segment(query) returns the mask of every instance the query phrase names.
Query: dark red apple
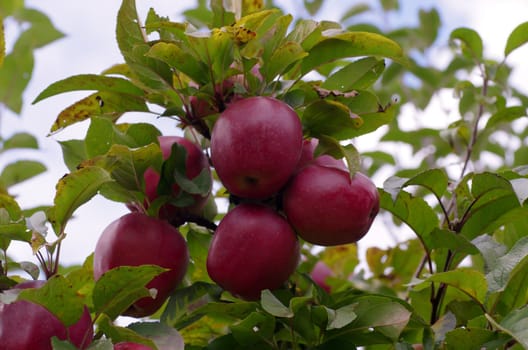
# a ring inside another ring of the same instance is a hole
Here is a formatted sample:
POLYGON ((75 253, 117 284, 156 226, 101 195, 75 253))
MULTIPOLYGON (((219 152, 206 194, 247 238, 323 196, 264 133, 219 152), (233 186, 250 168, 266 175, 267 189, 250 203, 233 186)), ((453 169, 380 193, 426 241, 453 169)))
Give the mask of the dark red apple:
POLYGON ((186 272, 189 257, 186 243, 178 230, 166 221, 151 217, 139 212, 133 212, 120 217, 105 228, 96 245, 94 253, 94 276, 97 281, 106 271, 119 266, 137 266, 151 264, 170 269, 156 277, 145 287, 157 289, 156 298, 146 297, 135 302, 123 315, 138 317, 150 315, 159 309, 174 289, 182 280, 186 272))
POLYGON ((122 342, 114 344, 114 350, 152 350, 152 348, 143 344, 141 344, 130 342, 122 342))
POLYGON ((302 146, 302 128, 299 118, 294 110, 285 103, 270 97, 256 96, 234 102, 222 113, 213 128, 211 139, 211 157, 213 164, 222 183, 230 193, 240 197, 261 199, 269 197, 278 192, 286 183, 294 171, 300 158, 302 146))
POLYGON ((310 271, 310 276, 314 282, 328 293, 330 294, 331 288, 327 282, 327 278, 334 274, 332 270, 322 261, 318 261, 314 266, 311 272, 310 271))
MULTIPOLYGON (((68 340, 77 347, 81 349, 85 349, 91 344, 94 333, 90 313, 86 306, 80 320, 68 327, 64 326, 52 313, 42 306, 25 300, 20 300, 9 304, 0 303, 0 349, 5 350, 22 350, 29 349, 52 350, 51 338, 55 336, 61 340, 68 340)), ((46 281, 28 281, 15 286, 14 288, 24 289, 29 288, 40 288, 46 281)))
POLYGON ((288 220, 301 238, 311 243, 324 246, 331 246, 356 242, 366 234, 379 210, 379 195, 376 187, 372 181, 364 175, 357 171, 352 179, 348 172, 337 168, 313 164, 305 167, 297 173, 285 190, 283 198, 283 207, 288 220))
POLYGON ((263 205, 246 203, 238 206, 233 209, 221 220, 211 242, 207 259, 207 270, 211 279, 223 288, 234 295, 247 300, 258 300, 262 290, 267 289, 273 290, 282 286, 296 269, 300 255, 300 249, 298 240, 293 230, 285 219, 272 209, 263 205))
POLYGON ((347 170, 347 167, 345 163, 342 159, 337 159, 329 155, 325 154, 315 157, 314 158, 314 153, 319 141, 315 137, 310 139, 305 139, 303 142, 303 146, 301 156, 297 168, 299 170, 306 166, 310 164, 318 164, 324 166, 330 167, 334 167, 340 169, 347 170))
MULTIPOLYGON (((163 157, 166 160, 171 154, 172 145, 176 143, 184 146, 187 152, 186 161, 186 175, 188 179, 193 179, 201 173, 204 169, 210 173, 209 163, 207 157, 197 145, 185 138, 177 136, 160 136, 158 138, 163 157)), ((198 215, 207 201, 208 195, 203 196, 197 195, 193 195, 194 201, 192 205, 185 207, 179 207, 169 204, 163 205, 160 209, 158 214, 160 218, 168 220, 176 226, 178 226, 183 223, 186 216, 190 214, 194 215, 198 215)), ((149 202, 143 203, 146 207, 158 197, 157 188, 160 178, 160 174, 152 168, 148 168, 144 173, 145 185, 145 193, 149 202)), ((179 194, 180 190, 179 184, 174 184, 172 188, 172 192, 175 197, 179 194)))

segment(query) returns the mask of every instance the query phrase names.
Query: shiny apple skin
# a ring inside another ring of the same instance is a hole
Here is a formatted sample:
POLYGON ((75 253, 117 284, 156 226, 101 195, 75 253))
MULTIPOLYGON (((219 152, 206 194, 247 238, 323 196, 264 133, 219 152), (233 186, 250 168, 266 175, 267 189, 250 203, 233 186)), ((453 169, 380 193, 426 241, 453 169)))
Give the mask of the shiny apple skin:
POLYGON ((283 198, 283 207, 288 220, 301 238, 313 244, 324 246, 332 246, 357 242, 368 232, 374 219, 379 211, 379 195, 376 187, 370 179, 357 171, 352 179, 347 171, 330 167, 313 164, 304 168, 294 177, 285 190, 283 198))
MULTIPOLYGON (((94 333, 90 313, 86 306, 80 319, 74 324, 68 327, 64 326, 54 315, 42 306, 25 300, 21 300, 8 304, 4 304, 0 303, 0 349, 5 350, 31 350, 35 349, 44 350, 52 350, 51 338, 55 336, 62 340, 68 340, 81 349, 85 349, 91 344, 94 333)), ((30 281, 18 284, 14 288, 24 289, 31 288, 40 288, 46 281, 36 280, 38 281, 30 281)))
POLYGON ((213 128, 211 139, 211 156, 212 162, 222 183, 231 194, 245 198, 263 199, 273 196, 284 186, 294 171, 300 158, 302 146, 302 128, 299 118, 294 110, 285 103, 271 97, 256 96, 233 102, 220 116, 213 128))
POLYGON ((246 300, 259 300, 262 290, 267 289, 273 290, 283 286, 290 276, 296 269, 300 255, 300 248, 298 240, 294 232, 286 220, 272 209, 263 205, 246 203, 241 204, 230 211, 221 221, 213 237, 209 250, 207 260, 207 270, 212 280, 234 295, 246 300))
POLYGON ((139 212, 132 212, 121 217, 109 224, 98 239, 94 253, 94 277, 97 281, 106 271, 119 266, 137 266, 151 264, 160 266, 169 269, 153 279, 146 287, 158 289, 156 298, 146 297, 135 302, 123 315, 135 317, 144 317, 152 314, 160 308, 173 290, 180 284, 187 270, 189 256, 186 243, 179 231, 166 221, 151 217, 139 212))

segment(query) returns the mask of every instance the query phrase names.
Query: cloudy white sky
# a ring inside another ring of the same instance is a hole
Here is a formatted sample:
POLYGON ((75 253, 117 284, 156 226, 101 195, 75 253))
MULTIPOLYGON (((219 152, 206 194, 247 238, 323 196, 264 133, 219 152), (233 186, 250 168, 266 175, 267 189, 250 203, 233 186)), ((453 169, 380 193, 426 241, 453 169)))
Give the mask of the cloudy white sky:
MULTIPOLYGON (((50 17, 57 28, 66 34, 65 38, 37 51, 34 75, 24 96, 25 102, 22 116, 16 116, 5 110, 0 110, 2 115, 0 132, 6 137, 17 131, 27 131, 37 136, 41 143, 41 151, 35 152, 4 154, 0 160, 0 169, 8 162, 20 157, 39 159, 45 162, 49 168, 49 172, 12 189, 24 208, 51 203, 56 182, 66 171, 57 141, 83 137, 86 125, 79 125, 51 137, 46 136, 56 116, 64 107, 85 96, 85 92, 64 94, 43 101, 35 105, 30 104, 40 91, 53 82, 72 75, 84 73, 98 73, 115 63, 122 61, 114 37, 116 16, 120 1, 86 0, 71 1, 57 0, 26 0, 27 6, 42 10, 50 17)), ((448 35, 453 28, 464 26, 476 29, 483 37, 486 53, 495 59, 501 59, 507 36, 518 24, 528 20, 528 0, 401 0, 402 15, 389 19, 389 26, 405 22, 416 23, 416 8, 428 8, 435 6, 440 12, 444 26, 438 44, 445 46, 448 35)), ((64 264, 80 263, 94 248, 98 236, 109 223, 127 211, 123 205, 97 197, 79 209, 67 229, 69 236, 65 241, 61 258, 64 264)), ((140 17, 145 17, 149 7, 155 8, 159 14, 178 20, 181 9, 189 7, 195 1, 137 0, 140 17)), ((524 48, 513 53, 509 59, 510 63, 518 67, 514 80, 519 85, 525 84, 528 73, 526 62, 528 50, 524 48)), ((322 19, 336 19, 340 17, 339 11, 360 1, 327 0, 322 19)), ((34 260, 27 245, 14 244, 11 254, 18 259, 34 260)), ((173 121, 155 121, 162 130, 171 130, 174 126, 173 121)), ((301 8, 301 0, 287 2, 289 11, 301 8)), ((368 234, 366 239, 359 244, 365 246, 370 244, 369 236, 379 245, 380 239, 368 234)), ((7 26, 8 48, 10 33, 14 26, 7 26)), ((443 60, 440 50, 434 59, 443 60)), ((141 119, 140 114, 129 117, 141 119)), ((378 1, 364 1, 376 5, 378 1)))

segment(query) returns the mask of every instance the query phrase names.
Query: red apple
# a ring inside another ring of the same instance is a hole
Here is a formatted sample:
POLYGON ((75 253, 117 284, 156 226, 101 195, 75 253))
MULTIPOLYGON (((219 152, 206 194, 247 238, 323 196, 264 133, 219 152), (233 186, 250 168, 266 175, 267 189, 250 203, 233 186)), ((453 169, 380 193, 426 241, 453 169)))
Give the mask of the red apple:
POLYGON ((262 290, 267 289, 273 290, 282 286, 297 267, 300 255, 300 246, 295 234, 286 220, 272 209, 263 205, 246 203, 238 206, 233 209, 221 220, 211 242, 207 259, 207 270, 211 279, 223 288, 234 295, 247 300, 258 300, 262 290))
POLYGON ((94 276, 97 281, 106 271, 119 266, 137 266, 151 264, 163 267, 170 270, 157 276, 145 286, 149 288, 155 288, 157 292, 156 298, 146 297, 138 300, 127 310, 122 314, 127 316, 140 317, 150 315, 159 309, 174 289, 182 280, 186 272, 189 257, 186 243, 178 230, 166 221, 151 217, 139 212, 133 212, 120 217, 105 228, 96 245, 94 253, 94 276))
POLYGON ((330 167, 334 167, 340 169, 347 170, 347 167, 345 163, 342 159, 337 159, 329 155, 325 154, 318 156, 314 158, 314 153, 319 141, 315 138, 310 139, 305 139, 303 142, 303 146, 301 156, 297 168, 299 170, 306 166, 310 164, 318 164, 324 166, 330 167))
POLYGON ((305 167, 295 176, 286 188, 283 198, 283 207, 288 220, 301 238, 311 243, 324 246, 329 246, 356 242, 366 234, 379 210, 379 195, 376 187, 369 178, 358 172, 351 179, 348 172, 340 169, 313 164, 305 167))
MULTIPOLYGON (((197 145, 185 138, 177 136, 160 136, 158 138, 164 159, 167 159, 171 153, 172 145, 176 143, 184 146, 187 152, 186 161, 186 178, 192 179, 199 175, 204 169, 210 173, 209 163, 207 157, 197 145)), ((186 207, 179 207, 169 204, 163 205, 159 211, 159 217, 168 220, 177 227, 185 221, 185 217, 190 214, 194 215, 198 215, 208 199, 208 195, 202 196, 197 194, 193 196, 194 200, 194 204, 186 207)), ((148 168, 144 173, 145 185, 145 191, 148 201, 144 205, 148 208, 148 203, 152 202, 158 197, 157 188, 160 178, 160 174, 152 168, 148 168)), ((178 184, 172 185, 172 192, 175 197, 179 194, 180 188, 178 184)))
POLYGON ((272 196, 282 188, 295 170, 300 157, 302 146, 302 128, 299 118, 293 109, 283 102, 273 98, 259 96, 248 98, 234 102, 222 113, 213 128, 211 139, 211 157, 213 164, 222 183, 230 193, 240 197, 262 199, 272 196))
POLYGON ((143 344, 141 344, 130 342, 121 342, 119 343, 115 343, 113 349, 116 350, 152 350, 152 348, 143 344))
POLYGON ((328 293, 330 294, 331 288, 326 281, 328 277, 332 276, 334 274, 332 270, 322 261, 318 261, 314 266, 311 272, 310 271, 310 276, 314 282, 328 293))
MULTIPOLYGON (((68 327, 64 326, 52 313, 42 306, 25 300, 20 300, 9 304, 4 304, 0 303, 0 348, 3 350, 18 350, 27 349, 52 350, 51 338, 55 336, 62 340, 68 340, 80 349, 85 349, 91 344, 93 336, 93 327, 89 310, 86 306, 80 320, 68 327)), ((15 286, 14 288, 24 289, 29 288, 40 288, 46 281, 28 281, 15 286)))

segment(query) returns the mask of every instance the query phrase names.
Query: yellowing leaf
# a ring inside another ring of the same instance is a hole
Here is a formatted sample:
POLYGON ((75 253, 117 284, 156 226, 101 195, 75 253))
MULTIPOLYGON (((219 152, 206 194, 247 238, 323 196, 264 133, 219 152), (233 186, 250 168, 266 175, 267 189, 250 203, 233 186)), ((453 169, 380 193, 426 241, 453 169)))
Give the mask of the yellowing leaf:
POLYGON ((107 182, 112 181, 109 173, 103 169, 98 167, 85 167, 67 175, 60 179, 56 187, 56 194, 54 200, 54 205, 50 210, 49 219, 55 228, 56 232, 60 232, 77 208, 89 200, 96 195, 102 185, 107 182))
POLYGON ((139 97, 127 94, 101 91, 93 94, 73 104, 62 111, 57 118, 51 128, 51 133, 56 132, 68 126, 85 120, 93 116, 107 116, 115 120, 121 116, 124 112, 133 111, 147 112, 148 108, 143 100, 139 97))

